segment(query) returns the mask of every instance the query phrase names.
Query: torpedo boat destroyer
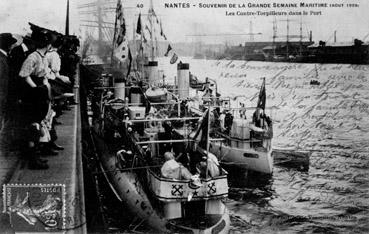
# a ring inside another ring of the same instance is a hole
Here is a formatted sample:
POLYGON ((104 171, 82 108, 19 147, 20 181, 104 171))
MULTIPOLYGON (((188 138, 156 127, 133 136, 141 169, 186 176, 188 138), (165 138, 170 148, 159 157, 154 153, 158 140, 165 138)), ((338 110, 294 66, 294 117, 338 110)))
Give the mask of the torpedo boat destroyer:
MULTIPOLYGON (((227 172, 220 166, 214 155, 206 150, 206 145, 185 137, 180 133, 200 131, 206 139, 207 134, 199 129, 199 117, 184 116, 181 112, 181 98, 170 92, 161 95, 162 90, 157 94, 153 94, 154 90, 147 85, 130 82, 130 86, 120 80, 106 82, 106 79, 115 79, 110 76, 103 76, 99 87, 94 87, 89 96, 90 124, 91 131, 97 151, 100 168, 114 193, 130 212, 140 219, 156 232, 215 233, 228 233, 230 224, 228 211, 222 200, 228 196, 227 172), (166 156, 172 154, 174 158, 169 165, 166 156)), ((186 75, 189 82, 188 64, 179 64, 178 77, 186 75)), ((153 84, 153 73, 149 72, 148 83, 153 84)), ((207 118, 201 118, 203 123, 207 118)))

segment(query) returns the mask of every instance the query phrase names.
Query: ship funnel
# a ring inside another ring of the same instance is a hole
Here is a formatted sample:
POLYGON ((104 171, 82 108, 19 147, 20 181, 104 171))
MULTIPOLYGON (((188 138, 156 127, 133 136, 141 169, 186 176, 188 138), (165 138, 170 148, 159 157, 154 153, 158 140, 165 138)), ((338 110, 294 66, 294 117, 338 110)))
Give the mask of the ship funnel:
POLYGON ((177 68, 177 82, 179 98, 187 98, 189 95, 189 64, 187 63, 178 63, 177 68))
POLYGON ((158 84, 159 80, 158 75, 158 62, 156 61, 149 61, 147 65, 146 66, 147 70, 148 82, 150 85, 154 85, 158 84))
POLYGON ((125 83, 123 79, 116 79, 114 85, 114 94, 115 98, 120 99, 124 101, 125 99, 125 83))

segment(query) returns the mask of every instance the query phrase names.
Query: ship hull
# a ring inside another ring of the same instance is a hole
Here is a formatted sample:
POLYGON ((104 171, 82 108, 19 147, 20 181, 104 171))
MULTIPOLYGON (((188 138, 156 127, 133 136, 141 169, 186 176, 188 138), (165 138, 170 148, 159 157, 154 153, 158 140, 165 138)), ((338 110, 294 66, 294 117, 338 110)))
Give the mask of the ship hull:
POLYGON ((230 219, 228 210, 224 204, 219 200, 222 212, 216 215, 205 215, 202 219, 207 220, 214 219, 213 223, 209 226, 197 228, 190 225, 182 225, 182 223, 189 223, 189 221, 185 219, 173 220, 167 219, 160 215, 158 211, 154 207, 151 200, 148 198, 138 174, 133 171, 122 171, 118 166, 116 158, 114 154, 110 153, 109 147, 105 140, 96 133, 93 133, 93 138, 98 151, 100 152, 99 159, 103 172, 112 190, 121 202, 126 206, 128 210, 138 218, 145 221, 146 224, 153 229, 162 233, 171 233, 176 230, 199 234, 215 233, 224 234, 229 233, 230 225, 230 219))
POLYGON ((211 215, 207 216, 210 217, 207 219, 212 219, 212 218, 216 220, 210 227, 200 229, 198 228, 192 228, 188 226, 184 226, 179 222, 175 222, 176 227, 179 227, 183 229, 183 231, 187 230, 189 233, 198 234, 216 234, 214 233, 221 234, 225 234, 229 233, 230 229, 230 219, 229 212, 225 205, 223 204, 222 204, 224 212, 222 215, 217 215, 217 217, 211 217, 211 215))
POLYGON ((109 147, 100 136, 96 134, 93 134, 95 143, 99 152, 100 152, 99 159, 104 174, 106 175, 106 179, 113 191, 129 210, 139 218, 145 220, 148 225, 156 230, 164 232, 169 232, 166 228, 167 220, 159 216, 151 204, 151 203, 143 189, 142 185, 136 172, 130 171, 120 171, 121 168, 117 167, 117 161, 115 155, 109 153, 109 147))
POLYGON ((250 170, 268 174, 272 174, 273 170, 273 163, 272 150, 266 151, 258 151, 253 148, 242 148, 242 149, 234 147, 230 147, 218 142, 212 142, 211 144, 210 151, 217 156, 219 160, 226 163, 233 164, 238 167, 250 170))

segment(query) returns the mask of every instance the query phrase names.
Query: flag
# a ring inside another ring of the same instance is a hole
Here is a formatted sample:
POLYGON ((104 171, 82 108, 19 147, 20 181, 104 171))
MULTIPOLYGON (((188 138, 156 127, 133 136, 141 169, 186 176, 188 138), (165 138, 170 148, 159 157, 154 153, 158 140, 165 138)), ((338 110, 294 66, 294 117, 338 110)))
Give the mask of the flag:
POLYGON ((163 31, 162 24, 161 20, 160 23, 160 35, 163 36, 164 39, 167 40, 166 36, 163 31))
POLYGON ((172 50, 172 48, 170 44, 168 44, 168 47, 166 53, 165 52, 164 56, 167 57, 170 50, 172 50))
POLYGON ((137 25, 136 33, 141 35, 141 29, 142 31, 141 26, 141 14, 140 12, 138 20, 137 25))
POLYGON ((126 61, 126 60, 128 57, 128 42, 125 38, 124 40, 119 46, 114 49, 114 57, 118 59, 118 60, 122 62, 126 61))
POLYGON ((156 23, 159 24, 159 20, 153 8, 152 10, 152 14, 155 18, 156 19, 156 23))
POLYGON ((119 22, 119 28, 115 27, 116 29, 117 37, 115 41, 114 42, 114 52, 113 50, 114 55, 119 61, 123 62, 127 59, 128 53, 128 41, 126 37, 126 33, 125 18, 124 18, 122 9, 121 0, 119 0, 117 4, 116 15, 116 27, 119 22))
POLYGON ((197 130, 193 138, 198 144, 201 148, 206 149, 207 140, 208 132, 208 115, 209 109, 207 109, 203 115, 202 118, 201 124, 199 125, 197 130))
POLYGON ((145 25, 145 29, 149 32, 150 36, 151 39, 152 37, 152 33, 149 27, 147 26, 149 25, 145 25))
POLYGON ((176 53, 175 52, 170 60, 170 64, 172 64, 176 63, 176 62, 178 59, 178 57, 176 53))
POLYGON ((129 61, 127 75, 126 76, 128 77, 130 73, 131 69, 132 61, 132 55, 130 50, 128 47, 128 57, 129 61))
POLYGON ((126 30, 125 21, 123 20, 120 26, 120 30, 118 34, 117 40, 117 44, 119 45, 125 40, 126 30))
POLYGON ((264 76, 263 81, 259 94, 259 96, 257 104, 257 108, 261 108, 261 109, 265 110, 266 100, 266 95, 265 82, 265 78, 264 76))

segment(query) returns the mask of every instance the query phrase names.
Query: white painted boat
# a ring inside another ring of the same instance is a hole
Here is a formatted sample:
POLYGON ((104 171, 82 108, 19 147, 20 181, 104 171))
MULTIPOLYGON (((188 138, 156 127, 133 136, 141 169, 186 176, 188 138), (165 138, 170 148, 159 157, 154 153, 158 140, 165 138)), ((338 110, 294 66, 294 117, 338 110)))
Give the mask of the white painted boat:
POLYGON ((231 147, 222 142, 212 142, 210 145, 210 151, 218 157, 218 159, 227 164, 235 165, 249 170, 260 172, 268 174, 272 174, 273 170, 273 163, 272 150, 265 150, 265 148, 260 147, 254 148, 246 145, 250 145, 250 142, 244 141, 245 142, 239 141, 241 142, 234 141, 233 147, 231 147), (235 147, 235 144, 239 144, 242 148, 235 147))
POLYGON ((273 170, 272 141, 271 137, 264 137, 267 135, 266 130, 257 127, 243 119, 236 120, 233 121, 231 133, 227 135, 223 133, 217 132, 216 135, 222 138, 220 141, 212 141, 210 145, 210 151, 217 156, 220 161, 229 164, 250 170, 268 174, 272 174, 273 170))

